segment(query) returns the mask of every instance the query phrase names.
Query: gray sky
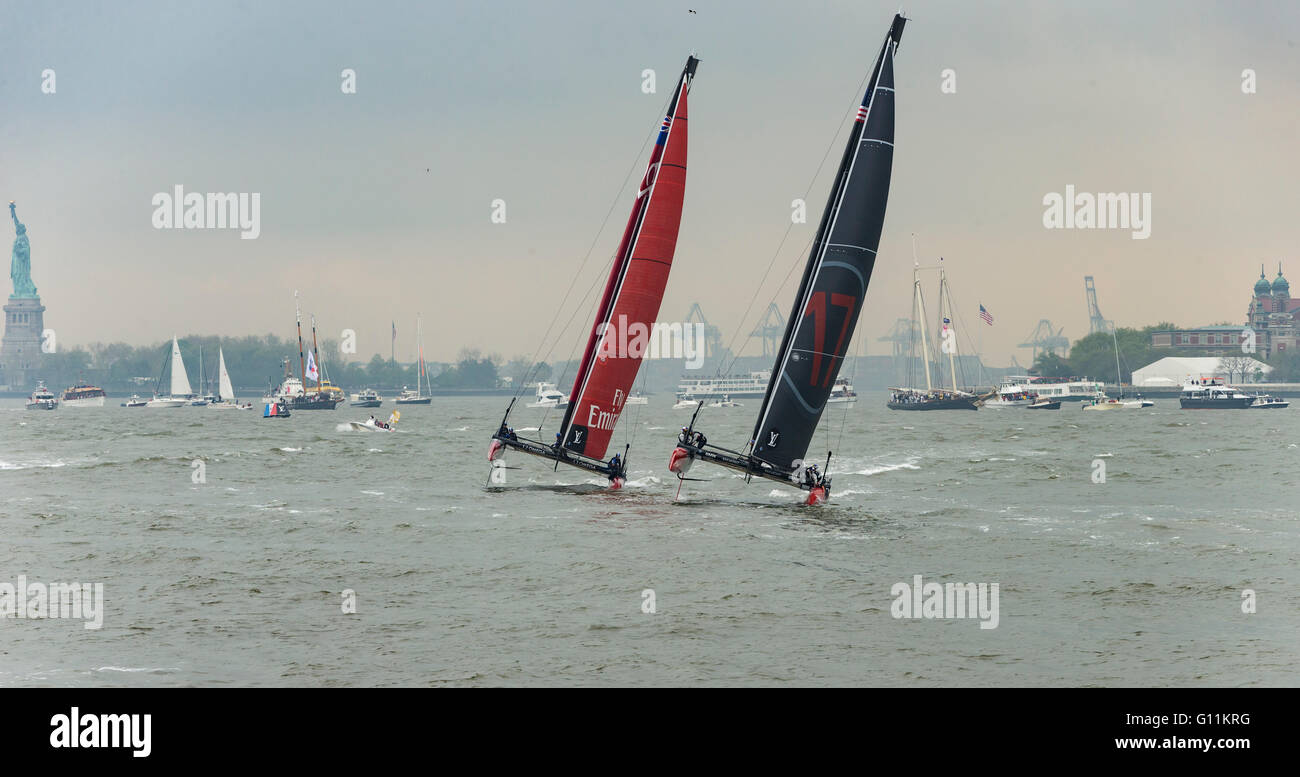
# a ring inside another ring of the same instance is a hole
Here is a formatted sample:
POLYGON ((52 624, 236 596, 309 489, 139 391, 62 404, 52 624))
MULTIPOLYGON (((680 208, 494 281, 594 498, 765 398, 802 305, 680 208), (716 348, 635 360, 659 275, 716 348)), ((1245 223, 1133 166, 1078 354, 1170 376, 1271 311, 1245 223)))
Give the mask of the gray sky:
MULTIPOLYGON (((532 353, 620 185, 657 122, 687 53, 703 59, 691 99, 690 168, 681 236, 660 320, 680 320, 695 300, 729 338, 790 220, 790 201, 808 192, 809 223, 795 227, 744 331, 773 296, 785 312, 794 288, 777 284, 803 255, 827 196, 829 169, 807 187, 832 138, 831 169, 839 158, 845 123, 897 5, 878 2, 502 2, 488 3, 45 2, 0 13, 0 198, 17 200, 31 239, 33 275, 61 344, 122 340, 151 343, 177 333, 292 335, 294 288, 327 332, 356 329, 361 357, 389 350, 389 320, 397 320, 399 355, 411 356, 415 314, 423 312, 427 358, 450 359, 463 344, 509 355, 532 353), (242 241, 234 230, 154 230, 151 197, 178 184, 193 192, 261 192, 261 237, 242 241), (340 92, 342 69, 357 70, 357 94, 340 92), (657 70, 658 94, 640 91, 644 68, 657 70), (507 201, 507 224, 491 224, 491 201, 507 201), (57 93, 40 91, 45 68, 56 71, 57 93)), ((1300 3, 1062 2, 913 2, 896 65, 898 115, 893 184, 879 257, 859 331, 870 354, 886 351, 875 339, 910 309, 911 233, 916 231, 923 259, 944 255, 960 314, 990 362, 1004 365, 1039 318, 1049 318, 1074 340, 1088 331, 1082 276, 1095 275, 1103 313, 1123 326, 1170 320, 1185 325, 1243 321, 1251 285, 1264 261, 1272 278, 1281 259, 1299 276, 1300 3), (1046 230, 1042 197, 1070 185, 1087 192, 1151 192, 1152 237, 1134 241, 1127 230, 1046 230), (956 95, 939 90, 944 68, 956 70, 956 95), (1244 68, 1257 71, 1258 93, 1241 92, 1244 68), (997 317, 991 329, 975 318, 980 301, 997 317)), ((625 189, 578 285, 584 292, 616 244, 632 200, 625 189)), ((572 328, 552 357, 570 354, 572 328)))

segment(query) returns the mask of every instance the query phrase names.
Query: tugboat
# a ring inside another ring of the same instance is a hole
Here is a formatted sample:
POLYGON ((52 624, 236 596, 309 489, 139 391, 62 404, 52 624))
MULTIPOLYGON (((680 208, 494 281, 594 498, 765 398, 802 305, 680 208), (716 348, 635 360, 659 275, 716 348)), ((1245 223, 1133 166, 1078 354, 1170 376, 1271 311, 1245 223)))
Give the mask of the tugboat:
POLYGON ((1258 400, 1256 396, 1246 394, 1233 387, 1227 386, 1222 378, 1202 378, 1189 381, 1183 387, 1180 403, 1182 409, 1248 409, 1258 400))
POLYGON ((48 390, 43 381, 41 381, 31 395, 26 404, 26 410, 56 410, 59 404, 56 396, 48 390))
POLYGON ((64 390, 61 402, 66 407, 104 407, 107 393, 101 388, 87 384, 84 380, 79 380, 77 384, 64 390))

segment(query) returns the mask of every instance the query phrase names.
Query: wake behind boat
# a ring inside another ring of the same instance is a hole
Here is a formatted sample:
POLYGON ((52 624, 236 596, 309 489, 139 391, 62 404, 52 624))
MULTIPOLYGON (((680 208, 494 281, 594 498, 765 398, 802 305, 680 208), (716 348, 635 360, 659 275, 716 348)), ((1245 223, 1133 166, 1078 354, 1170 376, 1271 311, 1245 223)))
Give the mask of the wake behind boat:
POLYGON ((668 463, 681 484, 694 461, 701 460, 743 473, 747 480, 756 476, 808 491, 807 504, 819 504, 829 499, 830 477, 805 458, 828 401, 860 315, 877 254, 887 204, 894 142, 894 58, 906 20, 901 14, 895 16, 879 54, 853 125, 791 309, 750 441, 741 451, 710 444, 695 426, 700 411, 697 407, 689 426, 683 429, 668 463))
POLYGON ((641 364, 642 352, 617 348, 618 334, 643 325, 649 332, 659 311, 675 251, 682 213, 687 169, 688 95, 699 62, 693 55, 687 59, 669 103, 619 245, 617 249, 554 444, 519 437, 507 423, 517 397, 512 400, 491 443, 487 456, 493 467, 489 479, 493 483, 504 483, 506 468, 503 457, 506 450, 515 450, 578 468, 607 477, 611 488, 620 488, 626 480, 626 458, 631 443, 625 445, 624 453, 602 461, 641 364))

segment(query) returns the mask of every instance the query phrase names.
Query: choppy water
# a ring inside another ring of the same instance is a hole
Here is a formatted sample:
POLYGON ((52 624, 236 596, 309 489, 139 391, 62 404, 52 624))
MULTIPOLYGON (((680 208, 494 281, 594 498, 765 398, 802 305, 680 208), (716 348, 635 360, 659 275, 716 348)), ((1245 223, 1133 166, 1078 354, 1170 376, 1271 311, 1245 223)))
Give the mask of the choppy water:
MULTIPOLYGON (((79 621, 0 619, 0 685, 285 685, 302 686, 779 684, 944 685, 1294 685, 1300 681, 1300 509, 1300 411, 1181 411, 1169 400, 1149 411, 1111 413, 998 411, 891 414, 880 395, 832 412, 836 454, 831 505, 804 508, 797 492, 699 464, 679 501, 665 462, 687 414, 662 395, 626 414, 616 438, 635 428, 628 488, 608 493, 596 479, 516 454, 507 487, 485 490, 487 440, 504 406, 500 399, 435 399, 431 406, 405 408, 398 434, 343 431, 339 425, 374 411, 302 412, 280 421, 249 412, 104 408, 27 413, 12 399, 0 406, 0 581, 103 582, 107 603, 102 630, 86 630, 79 621), (891 587, 920 573, 927 581, 999 583, 999 626, 982 631, 976 620, 910 620, 891 617, 891 587), (1241 590, 1257 591, 1257 613, 1242 614, 1241 590), (355 590, 357 614, 341 613, 342 590, 355 590), (642 613, 642 590, 654 589, 657 613, 642 613), (1094 461, 1106 463, 1106 483, 1093 483, 1094 461), (206 483, 193 483, 195 459, 204 461, 206 483)), ((714 443, 743 444, 757 403, 745 408, 704 410, 702 425, 714 443)), ((515 427, 536 427, 543 411, 523 410, 515 427)))

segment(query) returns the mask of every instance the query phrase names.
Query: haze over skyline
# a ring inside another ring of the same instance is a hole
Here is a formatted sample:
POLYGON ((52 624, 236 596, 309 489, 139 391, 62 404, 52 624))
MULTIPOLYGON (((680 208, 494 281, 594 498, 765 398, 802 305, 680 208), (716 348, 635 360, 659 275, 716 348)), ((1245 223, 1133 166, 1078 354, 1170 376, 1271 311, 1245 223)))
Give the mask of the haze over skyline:
MULTIPOLYGON (((464 346, 511 356, 533 353, 629 171, 633 170, 559 320, 570 320, 576 298, 603 278, 645 163, 644 147, 688 52, 703 59, 691 95, 690 156, 682 227, 660 321, 679 321, 696 300, 727 341, 743 343, 771 298, 785 315, 817 223, 862 83, 897 4, 873 2, 782 3, 693 0, 679 4, 599 3, 398 4, 364 14, 343 3, 43 5, 5 15, 0 30, 0 197, 14 200, 31 239, 32 274, 61 345, 161 341, 174 334, 293 335, 293 290, 329 337, 356 329, 359 359, 389 352, 389 321, 397 321, 399 360, 413 358, 416 313, 423 313, 426 358, 448 362, 464 346), (152 197, 179 185, 189 192, 260 193, 260 236, 242 241, 237 230, 154 229, 152 197), (807 197, 807 223, 794 226, 746 321, 740 319, 789 224, 792 199, 807 197), (356 71, 356 94, 341 92, 341 70, 356 71), (495 199, 506 201, 506 224, 490 220, 495 199), (641 91, 646 68, 656 70, 657 93, 641 91), (56 71, 56 93, 41 91, 46 68, 56 71)), ((1029 363, 1029 350, 1014 347, 1045 317, 1074 341, 1089 331, 1082 277, 1095 276, 1102 313, 1120 325, 1240 323, 1261 262, 1270 278, 1298 257, 1295 181, 1300 180, 1300 4, 1096 3, 1080 9, 1044 3, 916 2, 904 8, 910 18, 897 58, 897 134, 889 209, 854 353, 888 353, 877 339, 910 310, 913 232, 923 265, 944 255, 961 322, 991 364, 1029 363), (1150 193, 1150 238, 1134 241, 1128 229, 1050 230, 1043 227, 1044 195, 1076 191, 1150 193), (1257 93, 1242 93, 1243 69, 1256 71, 1257 93), (941 92, 944 69, 955 71, 956 93, 941 92), (992 328, 977 320, 981 302, 997 317, 992 328)), ((562 361, 591 322, 590 297, 561 341, 542 345, 562 361)), ((933 317, 934 280, 925 289, 933 317)))

